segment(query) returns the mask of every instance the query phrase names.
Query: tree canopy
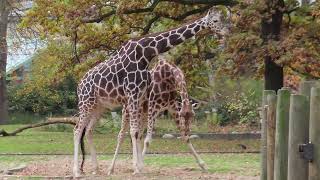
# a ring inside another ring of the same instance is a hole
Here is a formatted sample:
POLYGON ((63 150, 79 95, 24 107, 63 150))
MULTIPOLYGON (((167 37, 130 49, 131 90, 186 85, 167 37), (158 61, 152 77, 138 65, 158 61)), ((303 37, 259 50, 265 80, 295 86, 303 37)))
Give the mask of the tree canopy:
POLYGON ((285 71, 286 75, 290 75, 294 74, 309 78, 320 79, 320 69, 319 38, 320 26, 319 22, 320 2, 318 1, 311 4, 300 6, 297 1, 285 1, 284 9, 281 9, 284 15, 279 37, 274 40, 270 38, 268 43, 265 43, 261 33, 260 23, 262 19, 270 20, 275 10, 281 8, 276 5, 270 7, 263 1, 253 1, 256 3, 248 3, 244 2, 237 6, 240 14, 228 40, 225 51, 221 55, 223 64, 222 68, 224 73, 226 72, 234 76, 248 74, 262 75, 263 65, 263 57, 268 54, 276 64, 285 67, 285 71), (267 8, 271 9, 271 12, 267 11, 267 8))
MULTIPOLYGON (((120 45, 129 39, 155 32, 164 31, 194 19, 202 17, 207 10, 214 5, 233 5, 237 3, 232 0, 200 0, 192 1, 188 0, 180 1, 157 0, 151 1, 144 0, 120 1, 108 1, 98 0, 90 1, 86 0, 72 1, 67 0, 59 1, 35 0, 32 10, 29 10, 21 23, 21 27, 34 29, 39 32, 44 41, 48 41, 48 48, 55 46, 55 50, 42 55, 38 54, 38 59, 45 64, 37 63, 34 72, 37 74, 46 73, 45 81, 40 80, 35 84, 53 84, 58 81, 63 80, 67 74, 72 74, 78 79, 91 67, 98 63, 107 59, 110 54, 120 47, 120 45), (43 66, 50 67, 50 74, 43 70, 43 66), (62 52, 64 48, 66 51, 62 52)), ((193 39, 192 39, 172 50, 168 54, 168 59, 177 63, 185 70, 187 78, 190 80, 189 87, 203 86, 207 86, 207 76, 203 76, 210 68, 205 61, 206 57, 214 52, 217 47, 218 43, 213 36, 204 36, 210 32, 206 32, 193 39)), ((34 75, 34 79, 45 79, 34 75)))
MULTIPOLYGON (((320 13, 320 2, 316 1, 312 4, 300 7, 296 0, 282 1, 285 8, 281 8, 274 3, 270 5, 265 0, 247 1, 221 0, 108 0, 80 0, 76 1, 68 0, 35 0, 32 9, 29 10, 21 23, 21 28, 31 28, 37 31, 48 45, 45 53, 39 52, 36 58, 37 65, 34 69, 34 79, 41 79, 32 84, 41 87, 53 85, 71 75, 78 80, 91 67, 104 60, 122 44, 129 39, 150 33, 162 31, 178 26, 184 23, 200 17, 211 7, 217 5, 230 6, 232 11, 232 29, 223 46, 214 37, 210 32, 205 32, 169 51, 165 56, 180 66, 186 74, 190 91, 200 97, 204 95, 194 87, 208 87, 208 77, 202 75, 211 73, 212 69, 218 69, 221 74, 237 78, 244 75, 249 76, 261 77, 263 70, 263 58, 267 53, 275 63, 284 67, 286 75, 291 75, 319 79, 320 75, 319 44, 320 23, 319 19, 320 13), (275 10, 280 10, 285 14, 280 35, 276 41, 271 39, 266 44, 261 34, 261 19, 267 20, 271 18, 275 10)), ((295 81, 301 78, 286 78, 295 81)))

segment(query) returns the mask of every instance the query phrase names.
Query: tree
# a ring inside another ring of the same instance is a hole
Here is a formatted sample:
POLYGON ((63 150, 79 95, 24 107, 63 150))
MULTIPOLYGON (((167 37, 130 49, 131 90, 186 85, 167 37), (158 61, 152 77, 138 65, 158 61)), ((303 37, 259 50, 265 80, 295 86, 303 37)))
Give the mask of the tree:
MULTIPOLYGON (((279 41, 280 37, 280 34, 283 18, 284 1, 282 0, 264 0, 266 6, 264 11, 270 15, 268 16, 263 16, 261 22, 261 38, 263 39, 263 43, 267 45, 270 41, 279 41)), ((264 58, 264 80, 265 82, 264 89, 269 90, 273 90, 276 92, 283 87, 283 80, 284 76, 283 67, 277 64, 273 61, 271 56, 267 54, 264 58)))
MULTIPOLYGON (((27 12, 26 16, 22 22, 22 27, 37 27, 42 37, 50 43, 54 41, 61 41, 66 45, 73 48, 73 56, 63 58, 59 55, 56 61, 43 61, 48 67, 52 67, 49 73, 54 75, 50 76, 43 71, 43 77, 46 77, 45 84, 54 84, 59 81, 63 81, 67 74, 71 74, 78 79, 91 67, 98 63, 107 59, 121 44, 129 39, 141 36, 150 33, 157 32, 169 29, 187 21, 203 16, 208 9, 214 5, 233 5, 237 3, 232 0, 176 0, 172 1, 166 0, 131 0, 109 1, 101 0, 57 1, 37 0, 31 10, 27 12)), ((167 54, 167 58, 178 62, 187 74, 189 88, 199 86, 207 86, 207 81, 206 76, 194 72, 207 71, 207 66, 204 66, 207 53, 211 54, 218 44, 214 37, 208 32, 178 47, 173 49, 167 54), (196 69, 191 72, 190 69, 196 69)))
POLYGON ((320 2, 317 1, 307 6, 300 7, 298 1, 288 1, 276 0, 272 1, 266 0, 260 0, 252 2, 243 2, 233 8, 240 12, 239 17, 233 20, 234 27, 229 37, 224 50, 219 57, 220 63, 220 71, 225 74, 228 74, 234 77, 243 76, 255 76, 260 78, 265 74, 265 88, 268 89, 276 90, 282 87, 283 79, 288 80, 288 79, 295 80, 312 78, 313 79, 320 79, 320 46, 319 48, 320 23, 319 18, 320 2), (286 78, 287 75, 294 75, 302 77, 300 78, 286 78))
POLYGON ((1 2, 0 0, 0 124, 3 124, 7 122, 8 118, 8 105, 7 94, 6 79, 6 75, 7 55, 8 51, 7 46, 7 42, 6 38, 7 36, 8 16, 10 11, 10 7, 7 1, 6 0, 2 0, 1 2))

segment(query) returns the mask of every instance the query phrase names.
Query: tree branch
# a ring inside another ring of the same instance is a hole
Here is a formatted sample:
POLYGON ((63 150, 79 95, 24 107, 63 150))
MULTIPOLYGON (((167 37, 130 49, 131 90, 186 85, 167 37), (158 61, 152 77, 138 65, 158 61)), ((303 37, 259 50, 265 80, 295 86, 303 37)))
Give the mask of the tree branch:
MULTIPOLYGON (((237 4, 238 2, 234 0, 155 0, 152 5, 146 8, 136 9, 128 9, 123 11, 122 14, 131 14, 140 13, 153 12, 153 11, 160 2, 172 2, 185 5, 205 4, 209 5, 205 7, 211 7, 215 5, 221 5, 232 6, 237 4)), ((111 16, 116 14, 118 12, 114 9, 109 12, 98 17, 90 18, 84 18, 80 21, 83 23, 98 23, 107 18, 111 16)), ((204 11, 199 11, 203 8, 198 8, 200 9, 193 10, 186 13, 178 17, 171 17, 167 16, 167 18, 170 18, 176 20, 181 20, 188 16, 197 13, 202 12, 204 11)))
POLYGON ((212 7, 213 6, 210 5, 200 8, 192 10, 180 15, 175 17, 164 14, 158 14, 159 16, 171 19, 178 21, 180 21, 191 15, 204 12, 212 7))
POLYGON ((44 126, 52 124, 67 124, 76 125, 76 121, 75 118, 50 118, 52 119, 45 122, 42 122, 34 124, 24 126, 15 130, 16 131, 11 132, 7 132, 3 129, 0 130, 0 136, 14 136, 23 131, 28 129, 33 128, 44 126))
POLYGON ((305 76, 308 77, 309 77, 313 79, 319 80, 320 78, 320 77, 312 75, 311 73, 307 73, 302 71, 298 69, 288 65, 287 67, 288 67, 295 72, 305 76))
POLYGON ((77 51, 77 42, 78 38, 77 29, 75 29, 74 32, 74 36, 73 47, 74 59, 77 60, 77 61, 80 65, 80 61, 77 51))
POLYGON ((143 31, 141 35, 146 35, 149 31, 154 22, 155 22, 160 19, 160 16, 157 15, 151 19, 150 20, 147 25, 143 28, 143 31))
MULTIPOLYGON (((160 1, 161 0, 155 0, 151 6, 147 8, 138 9, 134 9, 126 10, 122 13, 125 14, 130 14, 139 13, 148 12, 152 12, 156 6, 157 6, 160 1)), ((82 19, 82 21, 80 22, 87 23, 98 23, 105 19, 106 18, 111 16, 115 14, 116 14, 116 10, 113 10, 109 12, 98 17, 94 18, 86 18, 82 19)))
POLYGON ((289 15, 290 14, 295 11, 299 9, 301 7, 297 6, 299 7, 296 7, 290 10, 285 10, 284 13, 289 15))
POLYGON ((84 18, 80 21, 83 23, 98 23, 105 19, 106 18, 107 18, 115 14, 116 14, 116 10, 113 10, 109 12, 98 17, 94 18, 84 18))
POLYGON ((238 2, 234 0, 163 0, 161 1, 172 2, 177 3, 185 5, 193 5, 200 4, 217 5, 221 5, 232 6, 237 4, 238 2))

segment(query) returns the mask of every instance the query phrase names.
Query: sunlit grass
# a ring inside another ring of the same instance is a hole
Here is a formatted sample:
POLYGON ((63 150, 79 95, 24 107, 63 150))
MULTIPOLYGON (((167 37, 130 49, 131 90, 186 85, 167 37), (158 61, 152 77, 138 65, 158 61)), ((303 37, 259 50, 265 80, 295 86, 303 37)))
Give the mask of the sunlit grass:
MULTIPOLYGON (((44 153, 49 153, 73 154, 73 132, 49 132, 40 130, 36 128, 34 129, 26 130, 16 136, 6 137, 0 137, 0 153, 31 153, 35 154, 44 153)), ((197 151, 206 152, 214 152, 235 151, 239 152, 254 151, 259 151, 259 140, 221 140, 199 139, 191 140, 197 151), (242 149, 240 144, 245 145, 247 149, 242 149)), ((189 152, 188 146, 184 142, 179 139, 170 139, 154 138, 149 149, 150 154, 154 152, 159 153, 182 152, 189 152)), ((106 133, 102 134, 96 133, 94 137, 94 142, 98 152, 101 153, 113 153, 115 149, 117 140, 117 133, 106 133)), ((121 147, 121 153, 131 153, 131 145, 128 133, 121 147)), ((0 127, 8 131, 11 131, 19 127, 19 125, 6 125, 0 127)))

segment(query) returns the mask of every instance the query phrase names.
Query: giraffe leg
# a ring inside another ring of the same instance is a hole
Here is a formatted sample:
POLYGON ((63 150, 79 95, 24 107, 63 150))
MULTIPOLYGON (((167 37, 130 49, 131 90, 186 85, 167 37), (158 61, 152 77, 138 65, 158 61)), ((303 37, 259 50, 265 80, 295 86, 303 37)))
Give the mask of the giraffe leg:
POLYGON ((93 166, 93 174, 97 174, 99 169, 98 170, 98 165, 96 152, 93 142, 93 134, 94 124, 95 124, 97 119, 95 118, 96 119, 92 119, 89 124, 87 128, 86 129, 86 134, 89 147, 91 154, 91 158, 93 166))
MULTIPOLYGON (((137 147, 138 157, 137 161, 138 160, 137 164, 140 170, 142 170, 144 165, 143 161, 142 150, 142 144, 143 128, 143 120, 140 120, 139 123, 139 132, 137 140, 137 147)), ((140 119, 142 118, 142 114, 143 112, 142 107, 140 111, 139 110, 138 118, 140 119)))
POLYGON ((120 150, 120 145, 123 143, 125 130, 128 128, 129 118, 129 113, 126 107, 127 106, 124 106, 122 112, 122 120, 120 132, 119 131, 118 137, 117 144, 113 159, 112 160, 111 164, 108 169, 108 175, 111 175, 113 173, 114 169, 115 162, 117 157, 120 150))
POLYGON ((197 163, 202 170, 202 171, 207 172, 207 166, 203 160, 201 158, 194 148, 192 144, 189 139, 190 129, 185 130, 184 122, 181 122, 178 112, 178 110, 175 105, 174 107, 171 108, 170 112, 173 117, 175 117, 175 122, 177 126, 177 127, 180 131, 181 137, 182 140, 186 142, 188 146, 192 153, 192 154, 196 160, 197 163))
POLYGON ((207 172, 208 170, 206 163, 204 162, 194 148, 191 142, 190 141, 189 136, 187 136, 186 138, 185 136, 185 141, 187 144, 192 153, 192 154, 196 160, 197 163, 202 170, 203 172, 207 172))
POLYGON ((134 173, 132 174, 137 174, 141 172, 141 171, 138 165, 139 160, 137 159, 139 158, 138 154, 139 154, 137 141, 139 134, 139 127, 138 120, 139 122, 138 115, 138 104, 139 106, 138 100, 130 98, 129 100, 130 124, 130 132, 132 144, 133 160, 133 165, 134 173))
POLYGON ((80 177, 81 173, 80 172, 78 161, 79 157, 79 147, 80 139, 85 128, 87 124, 88 119, 86 115, 81 113, 79 121, 75 127, 74 132, 74 160, 73 173, 74 177, 80 177))
POLYGON ((154 108, 154 106, 151 106, 153 105, 149 103, 148 114, 148 122, 147 133, 146 137, 144 141, 144 146, 142 154, 143 158, 144 157, 150 144, 152 139, 152 135, 154 127, 154 125, 156 118, 158 115, 160 111, 159 109, 154 108))
MULTIPOLYGON (((184 125, 180 125, 184 123, 185 122, 181 122, 179 123, 177 122, 178 127, 180 130, 181 135, 181 139, 185 141, 187 144, 192 153, 192 154, 196 160, 197 163, 204 173, 208 171, 206 163, 204 162, 196 151, 193 145, 190 141, 189 135, 190 133, 190 129, 186 129, 184 125)), ((179 118, 177 114, 176 117, 177 118, 179 118)))
POLYGON ((132 138, 132 143, 133 159, 133 165, 134 173, 132 174, 139 174, 141 172, 138 166, 138 154, 137 139, 136 137, 138 136, 138 132, 134 130, 130 130, 131 140, 132 138))

